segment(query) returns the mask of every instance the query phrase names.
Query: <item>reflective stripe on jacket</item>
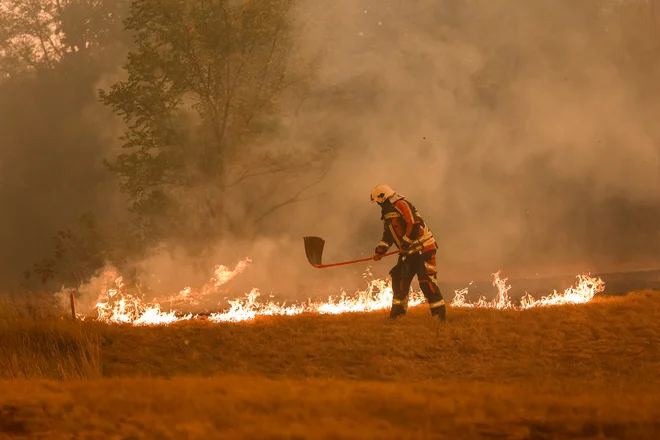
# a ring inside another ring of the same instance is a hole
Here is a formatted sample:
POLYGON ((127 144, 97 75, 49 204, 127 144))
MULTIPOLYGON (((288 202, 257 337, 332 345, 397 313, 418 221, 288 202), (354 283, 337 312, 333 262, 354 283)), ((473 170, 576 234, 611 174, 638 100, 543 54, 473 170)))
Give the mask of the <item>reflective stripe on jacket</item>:
POLYGON ((404 242, 409 245, 416 241, 423 245, 422 253, 437 248, 433 235, 416 209, 411 203, 404 199, 400 199, 393 203, 387 203, 382 205, 382 217, 384 228, 381 241, 374 251, 379 254, 384 254, 394 243, 399 250, 403 250, 404 242))

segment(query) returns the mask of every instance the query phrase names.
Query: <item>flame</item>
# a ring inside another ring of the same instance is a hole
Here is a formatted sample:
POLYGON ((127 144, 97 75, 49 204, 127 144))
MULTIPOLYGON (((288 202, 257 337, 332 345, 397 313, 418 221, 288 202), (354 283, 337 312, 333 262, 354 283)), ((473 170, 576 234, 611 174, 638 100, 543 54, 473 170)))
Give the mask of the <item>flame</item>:
POLYGON ((218 288, 227 283, 243 272, 251 263, 251 259, 248 257, 237 264, 234 270, 230 270, 227 266, 221 265, 216 266, 214 270, 214 277, 202 287, 199 291, 195 292, 190 287, 186 287, 177 294, 164 298, 155 299, 158 303, 167 302, 172 306, 175 304, 184 304, 195 305, 199 304, 199 300, 209 295, 218 291, 218 288))
MULTIPOLYGON (((304 303, 294 303, 289 305, 270 301, 264 302, 257 301, 260 294, 258 289, 254 289, 243 298, 229 301, 230 307, 228 311, 210 315, 209 320, 213 322, 237 322, 251 320, 258 316, 269 316, 282 315, 291 316, 305 313, 326 314, 335 314, 378 311, 389 308, 393 297, 392 290, 387 281, 382 279, 369 280, 366 290, 356 292, 353 296, 349 296, 344 292, 338 297, 330 297, 325 301, 308 301, 304 303)), ((421 292, 411 292, 408 305, 413 306, 421 304, 425 300, 421 292)))
MULTIPOLYGON (((175 309, 167 312, 162 310, 161 303, 170 303, 170 307, 185 304, 194 305, 198 304, 200 299, 216 292, 218 288, 227 283, 244 271, 252 261, 249 257, 238 263, 234 270, 222 265, 216 266, 214 270, 214 276, 198 292, 189 287, 184 288, 178 294, 163 298, 156 298, 149 302, 144 301, 137 296, 126 291, 122 277, 115 274, 114 287, 104 289, 96 303, 97 320, 108 323, 129 323, 135 325, 169 324, 179 321, 192 319, 194 315, 190 314, 179 317, 175 309)), ((112 276, 113 272, 106 271, 105 278, 112 276)))
POLYGON ((492 274, 493 278, 493 285, 497 288, 498 292, 495 298, 488 302, 484 296, 480 297, 478 301, 471 303, 466 300, 466 296, 468 292, 468 288, 463 289, 455 292, 455 296, 450 306, 456 308, 475 308, 512 309, 521 310, 536 307, 542 307, 575 304, 585 304, 592 300, 596 294, 604 291, 605 284, 600 278, 582 274, 576 277, 577 281, 575 285, 568 288, 562 292, 558 292, 554 290, 553 294, 536 299, 527 293, 520 301, 520 306, 516 306, 510 299, 508 295, 511 286, 507 284, 508 278, 500 278, 500 270, 496 273, 492 274))
MULTIPOLYGON (((367 287, 350 296, 343 292, 337 297, 331 297, 324 301, 311 301, 289 304, 260 299, 261 293, 255 287, 243 297, 229 301, 229 309, 223 312, 211 314, 207 319, 212 322, 238 322, 252 320, 259 316, 289 316, 307 313, 320 314, 337 314, 375 311, 389 309, 392 299, 392 290, 387 279, 370 279, 372 273, 366 272, 367 287)), ((100 300, 96 304, 97 320, 107 323, 142 325, 164 325, 197 318, 197 315, 188 314, 182 315, 175 310, 163 311, 160 302, 196 304, 197 299, 209 295, 244 271, 251 261, 247 258, 237 264, 235 269, 231 270, 225 266, 216 266, 214 277, 197 292, 188 287, 176 295, 147 302, 135 295, 127 292, 121 277, 117 277, 114 282, 114 287, 102 292, 100 300)), ((512 286, 507 285, 507 278, 501 278, 498 272, 493 274, 493 284, 498 290, 496 297, 489 302, 483 296, 477 301, 472 303, 467 300, 468 287, 456 292, 451 304, 452 308, 485 308, 502 310, 507 309, 522 310, 537 307, 587 303, 604 290, 604 282, 599 278, 595 278, 588 275, 578 275, 576 284, 562 292, 555 291, 550 295, 536 300, 527 293, 517 306, 509 297, 508 292, 512 286)), ((421 291, 410 291, 409 306, 414 307, 427 302, 421 291)))

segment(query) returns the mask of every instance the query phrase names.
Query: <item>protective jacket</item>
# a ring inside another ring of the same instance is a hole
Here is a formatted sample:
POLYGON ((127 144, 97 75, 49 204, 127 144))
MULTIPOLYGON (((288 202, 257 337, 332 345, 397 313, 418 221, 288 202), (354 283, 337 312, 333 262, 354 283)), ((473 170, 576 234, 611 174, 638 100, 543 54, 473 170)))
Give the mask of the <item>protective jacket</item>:
POLYGON ((375 251, 379 255, 385 254, 394 243, 402 253, 406 253, 412 249, 416 252, 420 251, 424 253, 438 248, 433 235, 416 209, 411 203, 402 197, 395 201, 381 204, 383 225, 383 232, 381 240, 375 251))

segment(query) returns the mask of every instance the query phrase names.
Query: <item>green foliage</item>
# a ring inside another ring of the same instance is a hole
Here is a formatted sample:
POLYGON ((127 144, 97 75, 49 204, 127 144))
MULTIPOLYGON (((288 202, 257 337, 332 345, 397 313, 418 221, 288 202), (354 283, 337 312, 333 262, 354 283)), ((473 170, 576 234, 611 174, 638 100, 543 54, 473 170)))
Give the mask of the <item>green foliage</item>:
POLYGON ((58 232, 55 237, 56 245, 54 256, 35 265, 34 272, 40 276, 42 282, 45 283, 53 279, 57 276, 58 280, 69 286, 76 286, 81 284, 92 276, 99 267, 103 266, 106 258, 105 253, 106 245, 105 240, 93 215, 88 213, 80 217, 76 229, 67 228, 58 232))
POLYGON ((191 0, 138 0, 133 3, 131 16, 126 22, 126 28, 134 33, 136 50, 130 53, 125 67, 129 79, 114 84, 109 91, 100 91, 101 100, 123 118, 128 127, 123 138, 125 152, 107 165, 120 179, 122 189, 133 200, 133 212, 152 219, 154 234, 179 234, 194 230, 199 237, 211 238, 219 235, 227 224, 225 203, 228 189, 253 175, 261 175, 299 168, 307 162, 307 157, 259 152, 257 139, 264 136, 277 137, 277 101, 282 92, 302 81, 290 62, 293 49, 290 21, 292 0, 259 0, 243 2, 191 0))
POLYGON ((249 133, 254 120, 273 108, 273 96, 286 85, 286 57, 290 47, 286 17, 291 1, 271 0, 234 4, 224 1, 219 2, 164 0, 134 2, 132 16, 127 21, 127 28, 135 32, 137 51, 130 54, 126 68, 130 79, 113 85, 109 93, 101 91, 102 102, 113 107, 128 123, 124 146, 131 151, 121 155, 112 167, 123 179, 124 187, 131 196, 139 199, 151 190, 169 184, 189 184, 202 173, 203 177, 221 178, 223 174, 223 160, 237 154, 237 148, 249 133))

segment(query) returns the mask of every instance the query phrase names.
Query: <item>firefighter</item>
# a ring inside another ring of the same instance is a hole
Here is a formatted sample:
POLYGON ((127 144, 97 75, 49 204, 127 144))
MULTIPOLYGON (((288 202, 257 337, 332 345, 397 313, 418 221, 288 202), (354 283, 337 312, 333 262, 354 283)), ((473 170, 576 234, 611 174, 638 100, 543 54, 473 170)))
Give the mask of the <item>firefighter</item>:
POLYGON ((402 195, 397 193, 388 185, 382 184, 374 187, 371 193, 371 203, 378 203, 381 209, 384 228, 381 241, 375 250, 373 257, 378 262, 391 246, 395 243, 400 252, 397 264, 389 271, 392 279, 393 298, 390 315, 393 319, 406 314, 409 292, 413 278, 417 276, 419 285, 429 304, 431 315, 442 321, 446 321, 446 311, 445 302, 437 284, 436 253, 437 245, 432 233, 413 205, 402 195))

